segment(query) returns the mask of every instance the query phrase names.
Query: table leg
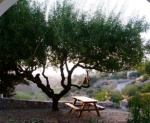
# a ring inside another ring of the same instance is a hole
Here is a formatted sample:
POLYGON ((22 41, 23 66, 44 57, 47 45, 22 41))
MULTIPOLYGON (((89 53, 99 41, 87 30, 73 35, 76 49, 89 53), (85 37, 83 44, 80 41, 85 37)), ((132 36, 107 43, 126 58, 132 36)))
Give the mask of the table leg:
MULTIPOLYGON (((74 99, 74 101, 73 105, 75 105, 75 104, 77 100, 78 99, 74 99)), ((70 113, 71 113, 73 108, 70 108, 69 114, 70 113)))
POLYGON ((79 118, 81 116, 84 109, 86 105, 86 103, 85 104, 84 102, 81 110, 78 116, 79 118))
POLYGON ((97 108, 96 103, 93 103, 98 116, 100 116, 100 114, 97 108))

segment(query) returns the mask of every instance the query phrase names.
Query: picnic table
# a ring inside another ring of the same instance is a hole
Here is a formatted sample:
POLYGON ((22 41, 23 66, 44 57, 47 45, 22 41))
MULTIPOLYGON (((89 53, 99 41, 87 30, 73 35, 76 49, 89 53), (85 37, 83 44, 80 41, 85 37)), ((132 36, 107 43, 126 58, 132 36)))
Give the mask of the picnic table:
POLYGON ((70 106, 70 112, 69 110, 70 114, 74 108, 74 111, 79 111, 78 117, 80 117, 81 116, 83 111, 90 111, 88 112, 92 111, 96 111, 98 116, 100 116, 99 110, 103 110, 106 108, 97 104, 98 101, 94 99, 88 97, 82 96, 73 96, 74 101, 73 104, 69 103, 65 103, 69 108, 70 106), (77 103, 78 102, 80 103, 77 103))

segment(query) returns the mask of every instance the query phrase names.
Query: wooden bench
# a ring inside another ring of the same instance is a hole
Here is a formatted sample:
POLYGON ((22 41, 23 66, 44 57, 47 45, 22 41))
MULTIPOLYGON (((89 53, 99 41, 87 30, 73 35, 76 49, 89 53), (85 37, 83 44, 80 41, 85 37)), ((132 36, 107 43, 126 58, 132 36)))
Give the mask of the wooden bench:
POLYGON ((65 103, 65 104, 76 111, 79 111, 82 110, 78 107, 77 107, 74 105, 70 103, 65 103))
MULTIPOLYGON (((102 106, 98 105, 97 103, 96 106, 98 109, 99 110, 104 110, 106 108, 102 106)), ((89 103, 89 105, 94 106, 94 104, 93 103, 89 103)))

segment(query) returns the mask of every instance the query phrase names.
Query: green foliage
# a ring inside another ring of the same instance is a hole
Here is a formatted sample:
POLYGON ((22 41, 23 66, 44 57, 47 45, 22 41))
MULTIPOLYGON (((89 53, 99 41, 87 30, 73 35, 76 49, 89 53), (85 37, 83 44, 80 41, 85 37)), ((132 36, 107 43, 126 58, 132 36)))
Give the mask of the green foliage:
POLYGON ((144 93, 150 92, 150 82, 148 83, 147 83, 142 87, 141 92, 144 93))
POLYGON ((134 85, 129 85, 131 86, 126 86, 126 87, 122 89, 122 94, 126 93, 130 96, 132 96, 138 94, 139 92, 138 86, 134 85))
POLYGON ((122 99, 122 94, 120 92, 114 91, 110 91, 112 92, 111 95, 112 96, 111 99, 112 102, 119 104, 119 103, 122 99))
POLYGON ((133 97, 130 99, 130 103, 129 110, 131 114, 128 120, 128 123, 149 123, 150 121, 150 96, 148 94, 144 94, 142 95, 137 95, 133 97))
MULTIPOLYGON (((148 28, 146 23, 141 19, 138 20, 135 18, 130 19, 125 26, 122 22, 121 23, 120 14, 115 14, 112 12, 109 16, 105 16, 105 14, 100 11, 96 11, 96 13, 91 18, 87 20, 88 15, 83 15, 85 14, 78 15, 78 13, 74 11, 74 6, 64 2, 62 6, 59 3, 53 13, 49 17, 49 25, 53 30, 56 36, 53 41, 55 46, 52 49, 55 55, 60 56, 63 54, 64 56, 68 55, 67 60, 75 63, 78 61, 85 64, 83 67, 91 69, 96 69, 102 71, 116 71, 122 69, 123 66, 130 67, 138 63, 142 59, 143 55, 142 41, 140 37, 140 33, 139 32, 143 31, 148 28)), ((57 61, 59 57, 55 57, 55 61, 57 61)))
POLYGON ((113 75, 108 78, 113 79, 120 79, 120 77, 116 74, 113 75))
POLYGON ((138 72, 134 72, 130 73, 129 77, 131 78, 134 77, 134 78, 137 77, 135 78, 140 77, 141 73, 137 71, 138 72))
POLYGON ((103 72, 99 74, 98 78, 101 78, 108 77, 108 74, 104 72, 103 72))
POLYGON ((150 54, 150 40, 148 40, 148 41, 144 47, 145 48, 145 52, 146 54, 150 54))
POLYGON ((127 77, 127 72, 125 71, 121 71, 123 72, 118 72, 118 74, 117 74, 119 78, 123 78, 126 79, 127 77))
POLYGON ((41 39, 44 40, 44 36, 46 31, 46 24, 44 15, 44 11, 42 11, 38 5, 34 4, 33 3, 32 7, 30 2, 26 0, 18 0, 16 4, 11 7, 8 11, 4 13, 0 20, 0 52, 2 52, 0 55, 0 88, 1 93, 11 93, 15 90, 14 86, 20 83, 26 83, 28 82, 24 81, 24 77, 23 73, 19 70, 18 65, 23 65, 24 67, 29 66, 27 67, 31 70, 33 66, 40 65, 41 62, 43 62, 42 60, 45 56, 45 51, 42 49, 45 49, 42 44, 41 39), (37 53, 37 49, 41 51, 37 53))
POLYGON ((48 100, 48 98, 44 93, 40 92, 34 92, 30 93, 26 92, 16 91, 16 95, 15 93, 14 98, 20 99, 33 100, 48 100))
POLYGON ((145 61, 141 63, 137 66, 135 68, 143 74, 147 76, 150 76, 150 62, 149 61, 145 61))
POLYGON ((149 75, 145 74, 144 76, 143 74, 143 78, 142 82, 143 82, 149 79, 149 75))
POLYGON ((28 93, 22 92, 17 92, 15 96, 14 97, 19 99, 23 99, 32 100, 32 96, 28 93))
POLYGON ((105 101, 107 99, 105 98, 106 92, 110 91, 107 89, 103 89, 103 90, 94 94, 94 98, 100 101, 105 101))
POLYGON ((119 102, 122 98, 122 96, 120 92, 112 91, 111 91, 108 89, 103 89, 102 91, 98 92, 97 91, 94 95, 94 98, 100 101, 106 101, 106 98, 105 97, 107 92, 110 92, 111 94, 111 99, 110 100, 115 103, 119 103, 119 102))
POLYGON ((82 88, 80 86, 72 84, 72 74, 74 70, 78 67, 86 69, 93 69, 98 70, 102 72, 112 72, 118 71, 129 68, 136 65, 142 60, 143 56, 143 41, 140 35, 148 29, 148 25, 143 18, 132 18, 125 23, 122 22, 120 17, 121 13, 115 14, 115 12, 111 12, 107 17, 102 11, 98 10, 94 13, 92 17, 90 16, 75 10, 74 5, 68 2, 69 1, 64 1, 62 4, 57 2, 57 4, 49 14, 48 21, 45 20, 45 9, 40 9, 40 6, 36 4, 31 5, 30 1, 24 0, 20 0, 2 16, 0 22, 0 52, 1 50, 0 59, 0 88, 3 88, 3 85, 7 86, 12 88, 26 78, 37 84, 39 88, 50 97, 55 98, 57 101, 68 92, 69 92, 72 85, 78 88, 82 88), (38 74, 34 77, 32 73, 42 66, 43 68, 43 73, 45 72, 45 68, 50 65, 55 67, 59 66, 61 73, 61 81, 62 89, 59 93, 55 94, 53 89, 49 85, 48 80, 46 85, 42 84, 38 74), (73 67, 68 69, 68 63, 74 63, 73 67), (68 74, 66 79, 65 78, 64 69, 66 68, 68 74), (8 83, 12 83, 10 87, 8 83), (66 85, 65 80, 67 80, 67 84, 66 85))
POLYGON ((145 67, 145 71, 149 76, 150 74, 150 62, 147 62, 145 67))
POLYGON ((121 71, 123 72, 119 72, 113 73, 113 74, 109 76, 109 74, 104 72, 98 74, 97 77, 98 78, 102 78, 106 77, 110 79, 126 79, 127 75, 127 72, 125 71, 121 71))

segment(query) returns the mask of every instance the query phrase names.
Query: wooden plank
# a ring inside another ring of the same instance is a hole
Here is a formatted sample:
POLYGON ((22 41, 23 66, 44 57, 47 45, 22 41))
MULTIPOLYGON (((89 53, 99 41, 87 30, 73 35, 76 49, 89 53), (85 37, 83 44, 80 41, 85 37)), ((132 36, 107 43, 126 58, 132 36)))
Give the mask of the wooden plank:
POLYGON ((83 102, 90 102, 88 103, 92 102, 90 103, 94 102, 97 102, 97 100, 87 97, 83 96, 73 96, 73 98, 83 102))
POLYGON ((65 103, 65 104, 76 111, 82 110, 81 109, 70 103, 65 103))
MULTIPOLYGON (((98 110, 104 110, 106 108, 102 106, 101 106, 97 104, 96 103, 96 108, 97 106, 98 110)), ((94 104, 92 103, 90 103, 88 104, 94 106, 94 104)))

